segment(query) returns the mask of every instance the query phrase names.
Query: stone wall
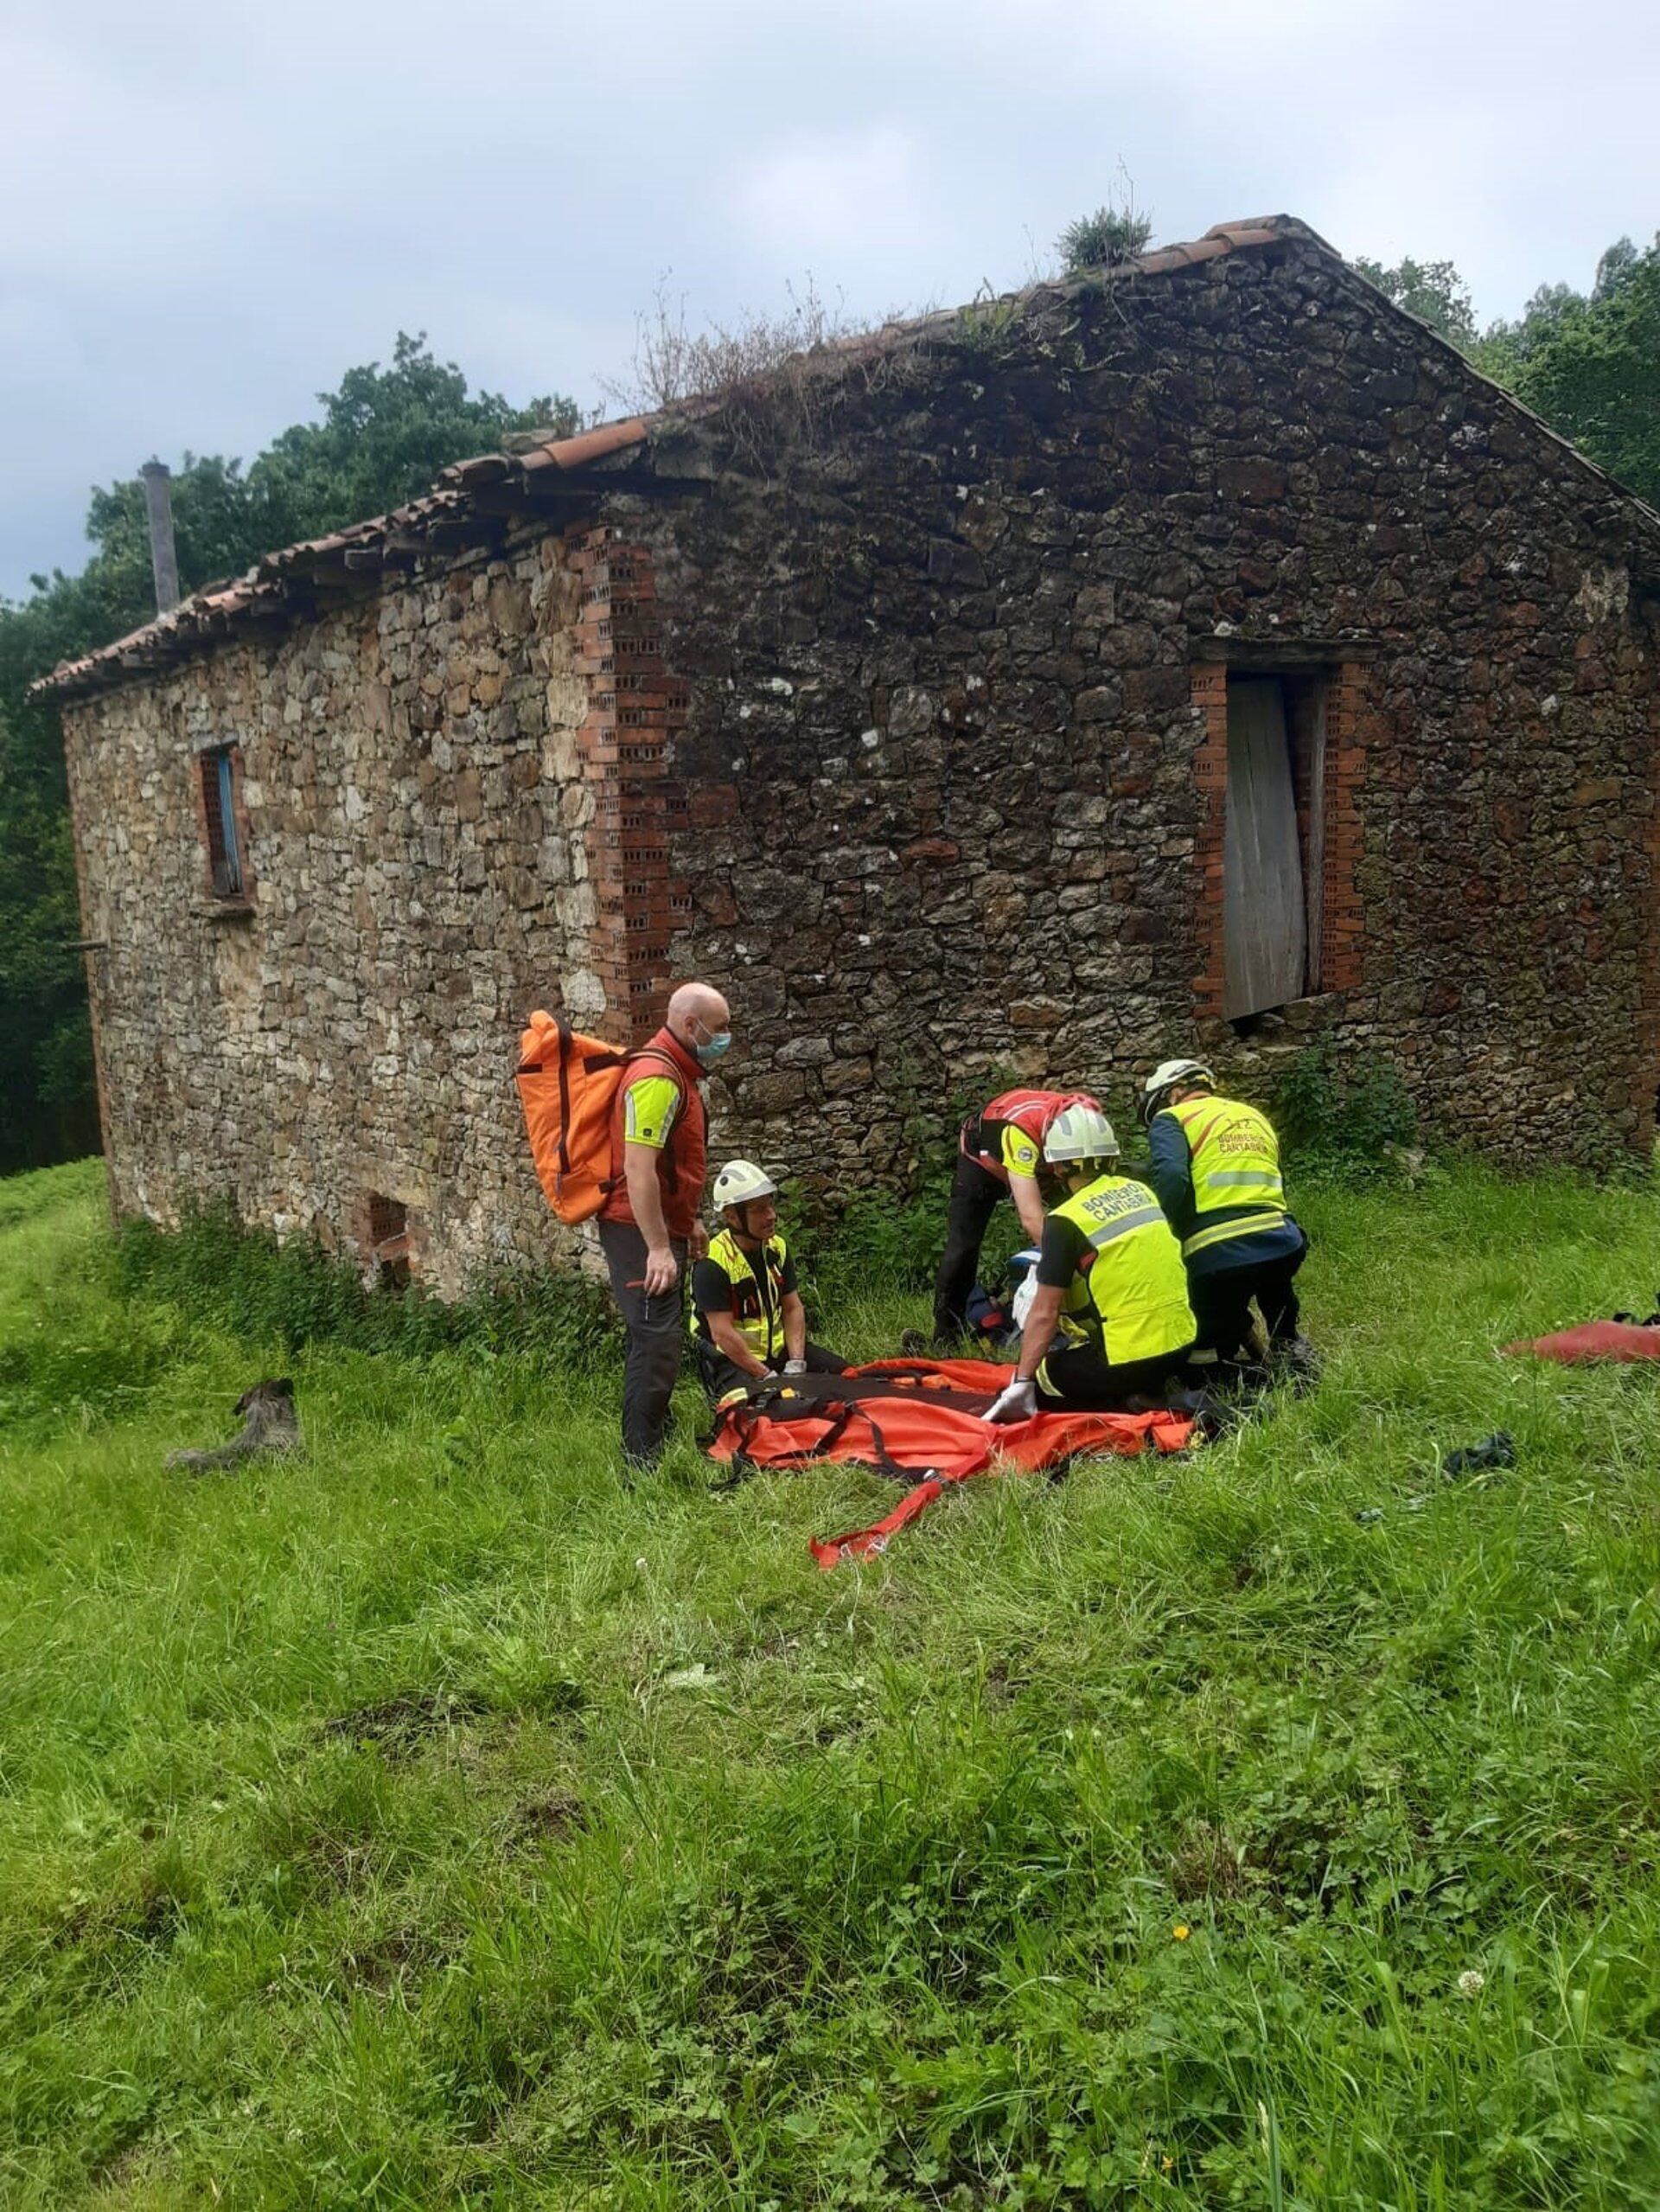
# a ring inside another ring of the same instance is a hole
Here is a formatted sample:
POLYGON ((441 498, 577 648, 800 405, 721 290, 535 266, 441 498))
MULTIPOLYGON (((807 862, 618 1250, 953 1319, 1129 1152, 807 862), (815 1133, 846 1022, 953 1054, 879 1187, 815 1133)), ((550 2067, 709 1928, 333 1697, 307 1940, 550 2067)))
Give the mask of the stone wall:
POLYGON ((510 1074, 519 1022, 546 1002, 617 1037, 650 1026, 671 974, 703 974, 730 989, 739 1044, 710 1092, 714 1145, 794 1166, 829 1198, 903 1180, 926 1139, 1005 1076, 1090 1085, 1124 1116, 1134 1076, 1167 1052, 1199 1048, 1260 1089, 1279 1055, 1318 1034, 1398 1064, 1433 1128, 1501 1155, 1596 1160, 1650 1141, 1660 1064, 1660 930, 1656 928, 1656 528, 1633 505, 1312 242, 1296 239, 1184 270, 944 318, 866 353, 818 362, 711 413, 665 425, 575 521, 501 522, 499 548, 71 705, 66 720, 94 999, 116 1202, 170 1220, 188 1197, 231 1191, 249 1218, 317 1229, 365 1256, 371 1193, 407 1206, 417 1269, 439 1288, 558 1246, 527 1162, 510 1074), (1323 830, 1322 949, 1310 996, 1241 1038, 1217 1014, 1229 666, 1293 674, 1323 749, 1300 759, 1299 807, 1323 830), (208 896, 193 753, 236 742, 254 886, 244 911, 208 896))
POLYGON ((511 1073, 518 1028, 529 1007, 561 994, 578 1014, 601 1014, 590 844, 596 802, 585 762, 592 685, 578 663, 583 580, 564 540, 552 536, 300 623, 273 640, 234 643, 151 682, 102 694, 65 711, 86 936, 107 944, 90 958, 112 1188, 117 1209, 173 1222, 188 1200, 231 1193, 248 1218, 303 1228, 368 1260, 367 1200, 375 1192, 406 1206, 415 1266, 440 1288, 554 1246, 554 1232, 529 1166, 511 1073), (197 753, 230 742, 239 745, 252 896, 240 904, 211 897, 198 809, 197 753))

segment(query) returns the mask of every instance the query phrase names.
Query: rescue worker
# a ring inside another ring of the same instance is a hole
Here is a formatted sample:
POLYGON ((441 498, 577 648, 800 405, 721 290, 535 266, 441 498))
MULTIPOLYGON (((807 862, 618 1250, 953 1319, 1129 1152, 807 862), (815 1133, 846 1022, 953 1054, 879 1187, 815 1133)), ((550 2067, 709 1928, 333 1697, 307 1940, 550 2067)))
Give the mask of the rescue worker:
POLYGON ((1312 1371, 1313 1351, 1299 1333, 1299 1305, 1293 1282, 1307 1250, 1307 1237, 1286 1207, 1276 1132, 1260 1109, 1216 1095, 1210 1068, 1195 1059, 1176 1058, 1164 1062, 1146 1082, 1141 1108, 1148 1128, 1153 1187, 1182 1247, 1198 1329, 1197 1362, 1239 1365, 1261 1356, 1254 1338, 1252 1302, 1261 1310, 1269 1359, 1300 1371, 1312 1371))
POLYGON ((634 1469, 650 1467, 661 1455, 685 1341, 683 1301, 688 1262, 703 1257, 709 1240, 699 1218, 706 1171, 706 1121, 699 1085, 732 1043, 727 1001, 708 984, 689 981, 673 992, 662 1026, 645 1045, 629 1056, 614 1105, 611 1136, 611 1192, 598 1215, 598 1233, 613 1294, 628 1330, 621 1423, 624 1461, 634 1469))
POLYGON ((780 1373, 845 1372, 849 1363, 840 1355, 808 1340, 806 1314, 785 1237, 777 1227, 776 1185, 763 1169, 745 1160, 734 1160, 723 1167, 714 1181, 713 1201, 724 1224, 693 1269, 692 1326, 700 1377, 712 1402, 718 1403, 730 1392, 780 1373))
POLYGON ((1172 1379, 1194 1344, 1195 1327, 1179 1247, 1152 1189, 1118 1173, 1120 1148, 1111 1125, 1094 1103, 1073 1103, 1055 1115, 1044 1141, 1045 1174, 1066 1193, 1044 1221, 1033 1298, 1022 1334, 1016 1377, 992 1405, 986 1418, 1001 1425, 1061 1408, 1095 1410, 1133 1410, 1166 1403, 1172 1379))
POLYGON ((948 1211, 945 1250, 935 1277, 933 1340, 936 1350, 952 1347, 969 1331, 967 1303, 975 1286, 981 1244, 996 1205, 1006 1197, 1012 1200, 1028 1244, 1038 1244, 1044 1231, 1044 1207, 1037 1179, 1044 1138, 1057 1115, 1069 1103, 1096 1103, 1088 1094, 1022 1088, 999 1095, 962 1124, 948 1211))

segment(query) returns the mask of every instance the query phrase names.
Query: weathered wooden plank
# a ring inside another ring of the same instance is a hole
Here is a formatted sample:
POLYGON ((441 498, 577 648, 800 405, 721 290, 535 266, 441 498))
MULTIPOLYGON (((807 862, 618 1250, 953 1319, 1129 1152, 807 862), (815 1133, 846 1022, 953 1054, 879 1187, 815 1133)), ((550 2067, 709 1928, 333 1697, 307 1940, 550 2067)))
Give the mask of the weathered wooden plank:
POLYGON ((1229 685, 1229 751, 1224 839, 1224 1014, 1232 1019, 1282 1005, 1303 994, 1306 941, 1304 892, 1293 788, 1282 690, 1277 680, 1252 678, 1229 685))

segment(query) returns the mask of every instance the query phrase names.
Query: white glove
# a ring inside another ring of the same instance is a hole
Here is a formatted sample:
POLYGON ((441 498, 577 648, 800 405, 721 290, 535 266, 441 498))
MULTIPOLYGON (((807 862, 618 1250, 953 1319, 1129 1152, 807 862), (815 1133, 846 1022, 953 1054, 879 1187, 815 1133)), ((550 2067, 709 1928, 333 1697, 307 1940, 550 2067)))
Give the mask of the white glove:
POLYGON ((1004 1425, 1031 1418, 1036 1411, 1036 1385, 1033 1378, 1017 1378, 1006 1387, 984 1417, 993 1424, 1004 1425))
POLYGON ((805 1359, 788 1359, 784 1364, 782 1371, 785 1376, 804 1375, 807 1371, 807 1364, 805 1359))

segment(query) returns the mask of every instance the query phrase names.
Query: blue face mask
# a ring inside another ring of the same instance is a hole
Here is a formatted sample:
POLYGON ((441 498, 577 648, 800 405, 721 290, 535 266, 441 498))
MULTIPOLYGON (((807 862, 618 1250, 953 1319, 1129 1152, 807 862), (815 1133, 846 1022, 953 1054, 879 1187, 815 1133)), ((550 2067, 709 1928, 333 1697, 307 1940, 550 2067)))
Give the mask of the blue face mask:
POLYGON ((732 1042, 731 1032, 709 1033, 702 1042, 693 1044, 693 1052, 699 1064, 706 1067, 712 1066, 729 1049, 732 1042))

